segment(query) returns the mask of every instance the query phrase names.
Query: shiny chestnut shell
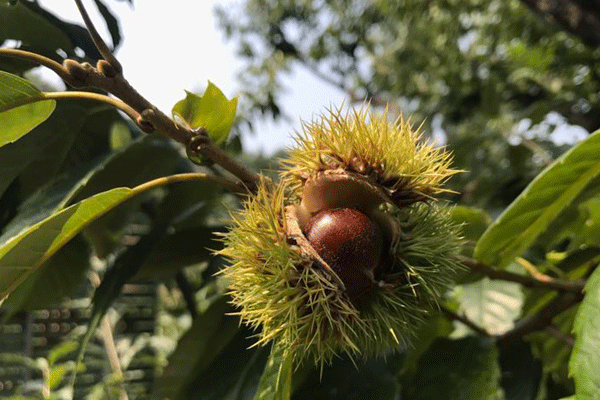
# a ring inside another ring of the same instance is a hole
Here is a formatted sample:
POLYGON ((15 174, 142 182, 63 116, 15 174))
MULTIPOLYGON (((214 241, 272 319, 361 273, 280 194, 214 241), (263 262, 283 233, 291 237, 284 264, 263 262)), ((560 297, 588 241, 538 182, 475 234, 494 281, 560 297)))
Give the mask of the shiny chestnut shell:
POLYGON ((344 283, 346 290, 351 297, 359 295, 368 289, 373 283, 373 272, 381 261, 384 243, 382 231, 378 224, 361 211, 351 208, 335 208, 319 212, 309 220, 305 228, 305 235, 310 244, 323 260, 328 264, 344 283))

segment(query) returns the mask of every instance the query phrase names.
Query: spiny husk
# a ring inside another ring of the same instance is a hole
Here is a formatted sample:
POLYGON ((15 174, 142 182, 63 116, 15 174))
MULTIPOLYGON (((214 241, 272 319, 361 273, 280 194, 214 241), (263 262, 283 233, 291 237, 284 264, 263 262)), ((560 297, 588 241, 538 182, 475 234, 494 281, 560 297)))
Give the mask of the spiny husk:
POLYGON ((442 296, 451 275, 457 268, 456 256, 458 239, 457 228, 449 222, 448 214, 433 206, 421 202, 401 209, 389 204, 380 208, 380 212, 386 213, 396 220, 401 232, 393 246, 393 260, 378 274, 376 283, 367 295, 358 302, 350 300, 332 270, 310 254, 302 251, 297 239, 289 236, 286 220, 286 206, 298 203, 298 192, 289 181, 283 180, 274 189, 262 184, 257 195, 246 202, 243 210, 234 216, 234 226, 224 237, 225 247, 220 253, 231 260, 231 265, 221 273, 228 279, 232 302, 240 309, 239 314, 246 323, 260 330, 258 334, 260 345, 272 340, 291 351, 297 360, 310 359, 321 365, 342 352, 354 357, 384 354, 392 349, 401 349, 407 345, 418 324, 432 309, 442 296))
POLYGON ((359 109, 353 109, 344 113, 341 109, 333 110, 309 123, 303 123, 303 133, 298 133, 295 139, 298 146, 290 149, 288 158, 282 161, 286 165, 284 175, 295 179, 300 188, 324 172, 340 169, 362 175, 386 190, 391 201, 398 206, 403 206, 427 199, 445 190, 441 186, 457 171, 450 168, 451 156, 441 148, 436 148, 433 144, 423 141, 421 131, 413 129, 401 116, 391 124, 386 111, 380 114, 370 111, 364 106, 359 109))

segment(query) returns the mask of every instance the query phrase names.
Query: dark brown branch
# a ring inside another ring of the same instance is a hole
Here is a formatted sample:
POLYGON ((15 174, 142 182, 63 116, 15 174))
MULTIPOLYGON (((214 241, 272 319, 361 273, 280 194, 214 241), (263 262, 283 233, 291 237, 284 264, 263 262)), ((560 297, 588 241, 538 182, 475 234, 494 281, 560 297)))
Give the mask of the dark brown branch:
POLYGON ((523 319, 515 324, 513 328, 502 334, 496 335, 492 335, 465 316, 456 313, 447 308, 442 306, 441 310, 445 317, 451 320, 459 321, 471 329, 478 334, 487 337, 494 338, 499 346, 510 346, 525 335, 538 331, 544 331, 569 345, 573 345, 573 338, 564 334, 554 327, 552 323, 553 318, 562 312, 565 311, 583 299, 583 293, 562 293, 554 298, 552 301, 536 313, 523 319))
POLYGON ((567 346, 572 347, 574 346, 574 340, 573 336, 567 334, 559 330, 555 325, 552 324, 545 327, 544 331, 553 337, 567 345, 567 346))
POLYGON ((442 306, 440 308, 442 312, 447 318, 451 320, 455 320, 460 322, 468 327, 478 334, 484 336, 491 336, 485 329, 479 326, 465 316, 458 314, 446 307, 442 306))
MULTIPOLYGON (((96 88, 112 94, 121 100, 133 110, 141 116, 134 120, 142 130, 148 133, 158 131, 187 146, 192 138, 197 137, 197 133, 175 122, 137 92, 121 74, 116 75, 108 73, 106 68, 96 68, 88 63, 82 63, 69 59, 65 60, 63 66, 53 61, 29 52, 9 49, 0 49, 0 55, 23 59, 34 62, 52 69, 70 86, 96 88)), ((195 141, 199 144, 196 150, 237 177, 242 181, 248 192, 253 192, 257 187, 260 178, 258 174, 230 156, 209 140, 208 136, 205 136, 205 140, 195 141)))
POLYGON ((552 324, 552 319, 563 311, 565 311, 583 299, 583 293, 563 293, 558 295, 548 304, 536 313, 525 318, 515 324, 515 327, 501 335, 497 336, 497 342, 499 346, 506 346, 511 344, 518 339, 527 334, 545 329, 552 324))
POLYGON ((461 262, 472 271, 486 276, 492 279, 504 280, 518 283, 526 287, 534 287, 576 293, 581 293, 584 286, 584 281, 569 281, 556 279, 543 275, 543 277, 535 277, 518 274, 508 271, 495 269, 476 260, 465 257, 461 257, 461 262))
POLYGON ((127 109, 128 114, 143 131, 149 133, 158 131, 189 147, 193 142, 195 151, 219 165, 240 179, 247 192, 254 192, 258 186, 260 176, 240 162, 231 157, 220 148, 210 141, 206 133, 200 137, 198 133, 175 122, 137 92, 122 75, 122 67, 98 33, 80 0, 75 1, 90 35, 104 60, 99 60, 95 67, 85 62, 81 63, 74 60, 68 59, 61 65, 50 59, 30 52, 8 49, 0 49, 0 55, 23 59, 50 68, 60 76, 68 85, 78 88, 86 87, 99 89, 115 96, 125 104, 118 103, 121 109, 127 109))

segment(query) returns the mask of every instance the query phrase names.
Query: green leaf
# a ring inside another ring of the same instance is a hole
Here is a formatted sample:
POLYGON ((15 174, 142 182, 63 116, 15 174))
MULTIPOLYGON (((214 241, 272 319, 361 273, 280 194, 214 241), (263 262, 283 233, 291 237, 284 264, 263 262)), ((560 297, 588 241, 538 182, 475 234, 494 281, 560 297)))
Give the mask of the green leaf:
POLYGON ((596 400, 600 399, 600 375, 597 368, 600 364, 600 270, 596 269, 587 282, 585 288, 585 296, 580 306, 575 318, 573 330, 575 337, 575 342, 569 364, 569 374, 575 379, 575 395, 578 400, 596 400))
POLYGON ((71 367, 67 364, 60 364, 62 365, 55 366, 51 368, 47 380, 47 384, 50 389, 54 389, 63 381, 67 374, 73 367, 71 367))
POLYGON ((56 254, 38 268, 32 275, 16 288, 2 305, 9 311, 6 316, 7 318, 16 312, 40 309, 59 303, 72 296, 80 286, 90 265, 90 252, 87 244, 81 237, 77 237, 58 250, 56 254))
MULTIPOLYGON (((506 266, 516 257, 523 253, 550 224, 566 209, 571 206, 580 194, 586 190, 600 174, 600 130, 593 134, 563 155, 536 177, 518 197, 498 218, 486 231, 477 243, 474 254, 476 258, 487 264, 502 268, 506 266)), ((597 192, 597 187, 591 189, 597 192)))
POLYGON ((47 218, 7 241, 0 249, 0 298, 4 297, 13 290, 71 239, 85 226, 104 213, 133 195, 132 189, 118 188, 92 197, 65 209, 47 218))
MULTIPOLYGON (((60 62, 62 58, 58 53, 66 52, 69 57, 81 57, 81 53, 75 54, 74 48, 84 51, 86 57, 92 61, 97 60, 101 57, 85 27, 65 21, 43 7, 38 2, 30 1, 1 1, 0 6, 0 43, 7 39, 18 40, 20 44, 19 48, 43 55, 60 62)), ((12 59, 0 58, 0 68, 13 72, 21 72, 32 68, 33 64, 12 59)), ((118 39, 118 27, 104 11, 99 7, 100 12, 104 18, 113 39, 113 44, 118 45, 114 40, 118 39)))
POLYGON ((498 362, 498 352, 492 340, 473 337, 458 340, 441 339, 435 342, 419 361, 417 371, 405 387, 405 398, 413 400, 460 400, 464 399, 493 400, 505 399, 500 384, 500 368, 498 362))
POLYGON ((398 376, 401 369, 403 356, 400 352, 386 355, 385 360, 381 357, 365 360, 335 359, 331 365, 324 366, 322 370, 314 367, 312 371, 308 370, 310 364, 300 364, 300 371, 294 371, 292 382, 294 388, 292 400, 362 400, 366 399, 373 400, 395 400, 400 398, 400 384, 398 380, 398 376), (299 373, 308 375, 303 379, 298 378, 299 373), (297 380, 302 380, 302 384, 298 385, 297 380), (303 366, 307 371, 302 372, 303 366))
POLYGON ((499 363, 501 368, 502 374, 501 384, 505 393, 506 400, 531 400, 535 399, 539 392, 542 375, 542 367, 540 361, 533 356, 530 344, 519 341, 514 344, 500 348, 499 363))
POLYGON ((55 109, 56 102, 53 100, 46 100, 19 106, 22 102, 32 98, 40 97, 42 93, 37 88, 27 81, 17 76, 1 71, 0 72, 0 147, 13 142, 29 132, 49 117, 55 109))
POLYGON ((156 245, 142 265, 135 279, 146 279, 169 278, 184 267, 198 264, 209 257, 212 251, 222 248, 222 241, 217 237, 218 232, 224 232, 223 228, 217 229, 203 226, 199 226, 194 228, 178 229, 162 238, 156 245))
POLYGON ((450 208, 450 216, 453 222, 462 226, 462 236, 466 239, 470 241, 476 242, 485 231, 491 223, 491 219, 484 210, 473 207, 459 206, 461 205, 450 208))
POLYGON ((409 349, 407 349, 403 365, 403 373, 414 373, 417 367, 418 361, 422 354, 426 352, 430 346, 434 343, 436 339, 449 336, 453 330, 453 325, 448 319, 440 315, 435 315, 430 317, 421 324, 409 349))
POLYGON ((93 173, 89 175, 69 201, 76 202, 98 193, 117 187, 133 187, 142 183, 159 177, 173 174, 177 163, 183 159, 180 154, 169 139, 152 135, 142 137, 112 153, 108 159, 94 169, 93 173))
MULTIPOLYGON (((542 364, 544 379, 550 379, 555 383, 567 387, 572 387, 572 381, 569 377, 568 364, 572 349, 568 342, 561 338, 552 336, 543 331, 528 334, 524 339, 531 344, 532 351, 534 355, 542 364)), ((567 338, 572 330, 575 317, 577 311, 577 307, 573 307, 552 318, 552 325, 559 332, 556 336, 561 336, 567 338)))
POLYGON ((25 197, 35 191, 56 173, 64 162, 65 156, 73 147, 73 142, 77 135, 86 136, 89 142, 89 131, 82 132, 82 127, 88 115, 89 109, 84 107, 80 104, 60 103, 46 122, 15 142, 0 147, 0 194, 1 196, 14 181, 18 185, 19 195, 25 197))
POLYGON ((176 350, 169 356, 168 365, 162 375, 158 378, 151 398, 177 400, 185 398, 188 387, 194 378, 206 370, 217 356, 223 350, 236 334, 239 328, 239 319, 225 315, 233 310, 227 303, 227 298, 221 296, 203 313, 198 315, 193 321, 191 328, 179 339, 176 350))
POLYGON ((77 350, 79 343, 74 340, 72 341, 66 341, 52 348, 48 353, 47 359, 50 366, 56 365, 58 361, 68 356, 77 350))
POLYGON ((256 340, 252 338, 252 331, 243 325, 222 351, 212 361, 209 366, 188 385, 187 394, 184 400, 251 400, 255 393, 269 354, 268 347, 253 347, 256 340))
POLYGON ((234 120, 236 114, 237 102, 237 96, 230 100, 227 99, 219 88, 209 81, 207 88, 202 96, 186 91, 186 98, 176 103, 172 110, 173 116, 181 119, 187 123, 190 128, 195 129, 205 128, 213 142, 217 144, 221 144, 225 142, 234 120))
MULTIPOLYGON (((467 318, 484 328, 491 333, 501 333, 509 329, 514 325, 514 321, 521 315, 521 310, 524 298, 521 285, 517 283, 509 282, 498 280, 491 280, 488 278, 484 278, 478 281, 459 286, 455 289, 460 304, 460 308, 467 318)), ((523 271, 515 265, 510 268, 513 272, 523 271)))
POLYGON ((8 39, 17 40, 22 42, 30 48, 55 52, 58 48, 70 53, 73 47, 69 37, 63 32, 41 15, 19 1, 14 2, 2 1, 0 4, 0 43, 8 39))
POLYGON ((280 347, 273 345, 270 355, 264 370, 258 387, 255 395, 254 400, 289 400, 291 395, 291 381, 293 368, 292 363, 293 358, 289 351, 280 347))
POLYGON ((170 177, 160 178, 138 186, 132 189, 126 188, 118 188, 92 196, 56 213, 6 241, 0 248, 0 300, 6 296, 86 226, 99 217, 125 201, 148 190, 170 183, 182 180, 189 180, 189 177, 175 175, 170 177))
MULTIPOLYGON (((463 244, 461 248, 461 254, 472 258, 475 245, 477 241, 485 231, 491 223, 491 219, 485 211, 479 208, 463 206, 458 206, 450 207, 450 216, 453 222, 461 227, 461 235, 463 239, 463 244)), ((469 269, 458 271, 454 279, 456 283, 460 284, 469 283, 481 279, 481 275, 472 273, 469 269)))
MULTIPOLYGON (((110 157, 85 178, 85 182, 81 182, 80 187, 70 198, 68 202, 76 202, 97 193, 116 187, 131 187, 156 178, 173 174, 177 164, 183 160, 179 153, 170 142, 163 138, 156 136, 145 136, 112 153, 110 157)), ((131 215, 139 209, 139 203, 145 199, 141 197, 115 208, 84 229, 86 238, 92 245, 96 254, 102 258, 114 250, 122 238, 124 226, 131 222, 131 215)))
POLYGON ((547 70, 553 61, 555 56, 554 52, 554 48, 545 48, 541 46, 528 46, 523 42, 519 41, 515 41, 508 50, 508 55, 516 61, 532 69, 543 71, 547 70))

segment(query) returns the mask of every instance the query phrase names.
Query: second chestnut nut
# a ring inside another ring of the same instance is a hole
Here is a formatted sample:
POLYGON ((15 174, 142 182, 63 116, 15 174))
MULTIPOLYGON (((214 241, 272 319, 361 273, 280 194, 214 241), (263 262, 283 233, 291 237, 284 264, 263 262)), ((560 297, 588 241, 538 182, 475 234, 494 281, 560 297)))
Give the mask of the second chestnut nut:
POLYGON ((359 295, 368 289, 373 284, 373 272, 381 262, 384 244, 383 234, 378 224, 365 214, 358 210, 351 208, 335 208, 322 211, 318 213, 310 219, 305 228, 305 235, 311 245, 319 255, 333 270, 343 282, 347 292, 352 297, 359 295))

